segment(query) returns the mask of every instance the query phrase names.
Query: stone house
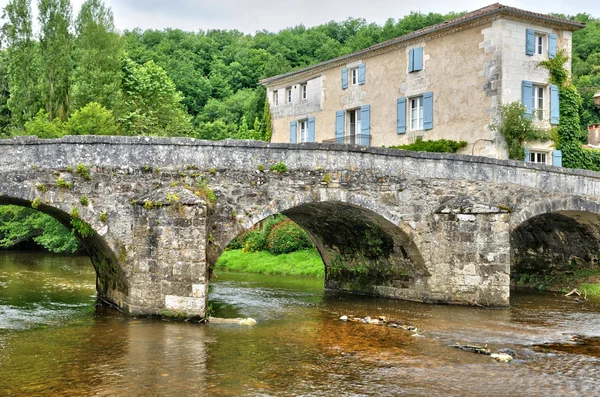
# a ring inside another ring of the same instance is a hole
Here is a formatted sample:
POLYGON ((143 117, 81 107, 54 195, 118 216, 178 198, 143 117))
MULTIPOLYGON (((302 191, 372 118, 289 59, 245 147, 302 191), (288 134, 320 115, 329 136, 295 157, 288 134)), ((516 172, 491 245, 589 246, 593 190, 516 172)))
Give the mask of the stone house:
MULTIPOLYGON (((561 49, 571 54, 572 32, 585 26, 576 22, 498 4, 494 4, 446 22, 419 30, 356 52, 299 70, 262 80, 261 84, 265 86, 273 120, 272 142, 328 142, 383 146, 392 146, 412 143, 417 139, 432 140, 447 139, 469 142, 463 153, 502 159, 508 156, 505 139, 490 127, 499 117, 499 105, 519 101, 525 105, 528 115, 545 129, 559 122, 559 99, 557 87, 550 85, 548 71, 537 66, 540 61, 555 56, 561 49)), ((561 165, 561 153, 553 150, 551 142, 526 142, 527 161, 561 165)))

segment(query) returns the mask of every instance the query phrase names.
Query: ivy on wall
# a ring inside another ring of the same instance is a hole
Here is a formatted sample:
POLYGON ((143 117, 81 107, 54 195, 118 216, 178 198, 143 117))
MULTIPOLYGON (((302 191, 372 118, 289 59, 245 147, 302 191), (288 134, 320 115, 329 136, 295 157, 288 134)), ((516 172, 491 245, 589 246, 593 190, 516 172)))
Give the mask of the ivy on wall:
POLYGON ((556 140, 556 149, 561 150, 563 154, 563 166, 569 168, 577 168, 598 171, 600 171, 600 150, 583 148, 581 138, 582 133, 580 115, 579 111, 581 106, 582 100, 576 88, 569 77, 569 72, 564 66, 569 59, 564 50, 561 50, 554 59, 550 59, 540 62, 540 66, 548 70, 550 74, 550 83, 559 87, 560 109, 560 121, 556 140))

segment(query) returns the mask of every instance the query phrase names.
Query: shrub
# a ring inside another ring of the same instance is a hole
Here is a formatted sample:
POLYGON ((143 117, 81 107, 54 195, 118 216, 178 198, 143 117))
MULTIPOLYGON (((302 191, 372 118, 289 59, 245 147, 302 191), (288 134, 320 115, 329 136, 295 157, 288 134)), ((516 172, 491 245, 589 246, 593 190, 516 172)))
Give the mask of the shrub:
POLYGON ((313 245, 307 233, 295 223, 291 220, 287 219, 272 228, 266 240, 267 249, 273 254, 281 254, 288 253, 308 248, 312 248, 313 245))
POLYGON ((117 135, 118 131, 116 121, 111 111, 99 104, 94 102, 90 102, 84 107, 74 112, 70 117, 65 125, 66 132, 71 135, 117 135))
POLYGON ((27 122, 24 125, 26 135, 36 136, 44 139, 59 138, 64 135, 64 127, 62 122, 57 117, 53 120, 49 120, 49 114, 43 110, 40 110, 34 118, 27 122))
POLYGON ((417 139, 414 143, 405 145, 395 146, 389 147, 392 149, 407 150, 421 152, 455 153, 459 150, 467 146, 467 141, 456 141, 443 139, 434 141, 424 141, 421 139, 417 139))

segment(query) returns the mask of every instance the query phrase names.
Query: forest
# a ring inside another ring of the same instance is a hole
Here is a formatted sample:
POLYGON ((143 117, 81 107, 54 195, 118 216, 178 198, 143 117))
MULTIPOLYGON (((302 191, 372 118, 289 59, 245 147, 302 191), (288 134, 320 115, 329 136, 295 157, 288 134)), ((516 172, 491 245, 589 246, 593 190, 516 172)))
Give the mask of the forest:
MULTIPOLYGON (((115 26, 113 12, 100 0, 87 0, 75 16, 69 0, 10 0, 3 11, 2 48, 0 55, 0 138, 23 135, 53 138, 65 135, 129 135, 184 136, 205 139, 270 139, 269 114, 265 99, 265 89, 257 83, 264 78, 298 69, 361 49, 459 16, 462 12, 444 14, 415 12, 398 19, 390 18, 382 25, 368 22, 359 17, 308 28, 300 25, 277 32, 259 31, 251 35, 235 30, 201 30, 190 32, 175 29, 118 31, 115 26), (37 21, 33 20, 33 6, 37 7, 37 21)), ((573 34, 573 81, 583 99, 580 110, 582 142, 588 123, 600 122, 600 109, 594 106, 592 97, 600 88, 600 19, 584 13, 571 16, 557 15, 586 23, 587 27, 573 34)), ((9 247, 31 238, 53 251, 71 251, 74 247, 67 234, 56 240, 56 224, 45 228, 36 211, 0 206, 0 246, 9 247), (48 236, 43 230, 54 230, 48 236)))

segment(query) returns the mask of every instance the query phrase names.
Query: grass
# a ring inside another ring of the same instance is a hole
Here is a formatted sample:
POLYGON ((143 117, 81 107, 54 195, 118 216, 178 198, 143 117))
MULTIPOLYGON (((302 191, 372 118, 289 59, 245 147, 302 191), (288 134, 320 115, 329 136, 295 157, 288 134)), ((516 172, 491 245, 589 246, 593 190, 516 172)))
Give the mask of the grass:
POLYGON ((579 289, 582 293, 586 292, 588 296, 600 296, 600 270, 592 269, 586 269, 572 272, 556 272, 544 275, 540 274, 534 274, 530 275, 526 274, 517 275, 518 279, 513 279, 517 286, 521 286, 531 288, 536 288, 540 290, 567 292, 574 288, 579 289))
POLYGON ((251 252, 246 253, 239 250, 234 250, 226 251, 222 254, 217 263, 215 268, 218 270, 276 275, 308 276, 317 277, 324 277, 324 265, 318 252, 314 249, 307 249, 286 254, 274 255, 267 251, 251 252))
POLYGON ((579 288, 581 292, 587 294, 587 296, 600 296, 600 284, 594 284, 582 283, 579 288))

